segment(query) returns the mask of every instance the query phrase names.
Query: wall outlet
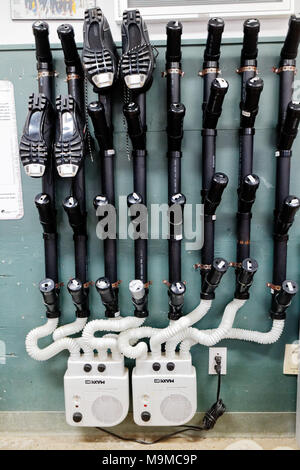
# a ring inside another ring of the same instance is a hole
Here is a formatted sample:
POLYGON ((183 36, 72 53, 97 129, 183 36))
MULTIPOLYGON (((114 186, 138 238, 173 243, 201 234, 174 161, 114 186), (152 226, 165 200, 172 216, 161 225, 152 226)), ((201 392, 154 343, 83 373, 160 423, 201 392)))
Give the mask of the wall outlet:
POLYGON ((284 374, 287 375, 298 375, 299 371, 300 357, 300 349, 299 351, 300 346, 298 342, 293 344, 287 344, 285 347, 284 368, 284 374))
POLYGON ((215 369, 216 362, 215 358, 218 356, 221 357, 221 375, 226 375, 227 373, 227 348, 215 348, 211 347, 210 349, 209 347, 209 375, 217 375, 217 373, 215 369))

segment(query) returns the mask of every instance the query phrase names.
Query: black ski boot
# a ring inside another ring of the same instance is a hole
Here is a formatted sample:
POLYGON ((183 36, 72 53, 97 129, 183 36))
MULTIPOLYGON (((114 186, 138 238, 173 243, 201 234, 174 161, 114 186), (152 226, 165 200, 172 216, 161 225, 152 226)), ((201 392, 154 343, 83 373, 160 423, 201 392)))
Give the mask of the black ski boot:
POLYGON ((50 102, 44 94, 32 94, 29 99, 29 103, 28 107, 29 111, 25 124, 22 137, 21 138, 19 150, 21 160, 27 175, 36 178, 42 177, 44 175, 49 159, 50 161, 54 134, 54 111, 50 102))
POLYGON ((106 18, 103 14, 100 8, 93 8, 85 11, 85 17, 83 33, 84 37, 83 56, 83 63, 87 79, 95 88, 95 92, 104 91, 112 86, 116 80, 117 76, 117 71, 118 57, 115 43, 114 43, 108 22, 106 18))
POLYGON ((147 91, 150 87, 152 83, 152 75, 155 65, 155 58, 153 53, 153 49, 150 43, 147 27, 138 10, 131 10, 123 12, 122 35, 122 47, 123 53, 120 64, 120 74, 126 85, 130 90, 137 89, 140 91, 147 91))
POLYGON ((82 163, 84 156, 85 146, 86 126, 84 118, 80 112, 77 104, 71 96, 65 97, 59 96, 56 101, 57 112, 56 133, 55 147, 54 148, 56 166, 58 172, 61 177, 75 177, 82 163))

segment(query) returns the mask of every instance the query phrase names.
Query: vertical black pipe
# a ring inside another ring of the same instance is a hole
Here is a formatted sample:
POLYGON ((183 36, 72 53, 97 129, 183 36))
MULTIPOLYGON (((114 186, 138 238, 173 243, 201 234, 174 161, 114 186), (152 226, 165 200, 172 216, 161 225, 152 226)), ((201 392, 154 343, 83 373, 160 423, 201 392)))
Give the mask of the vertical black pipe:
MULTIPOLYGON (((294 15, 290 17, 287 35, 281 51, 279 65, 277 72, 280 78, 278 122, 277 128, 278 136, 277 141, 276 164, 276 183, 275 200, 274 223, 274 246, 273 269, 273 284, 280 287, 286 278, 287 267, 288 231, 292 223, 289 225, 287 230, 282 230, 282 219, 287 210, 285 206, 286 199, 289 195, 290 189, 290 178, 292 150, 293 141, 296 137, 299 123, 300 113, 300 105, 291 101, 293 92, 293 84, 296 71, 296 60, 300 38, 300 18, 294 15)), ((272 305, 272 311, 273 313, 276 295, 277 294, 273 294, 272 305)))
MULTIPOLYGON (((222 36, 224 29, 224 21, 220 18, 211 18, 208 23, 208 33, 204 56, 203 68, 201 75, 203 78, 203 103, 202 107, 203 111, 202 140, 202 202, 204 205, 215 173, 216 163, 216 140, 217 134, 216 127, 219 115, 215 123, 211 124, 207 118, 207 112, 214 83, 219 75, 219 67, 220 51, 222 36)), ((208 214, 204 213, 204 241, 201 253, 201 260, 204 269, 201 270, 202 282, 203 287, 207 271, 212 265, 214 256, 215 220, 214 214, 208 214)), ((214 111, 214 105, 211 100, 211 111, 214 111)))
MULTIPOLYGON (((38 76, 38 85, 39 93, 44 94, 53 104, 53 92, 54 72, 52 56, 49 40, 49 27, 47 23, 42 21, 38 21, 33 24, 33 32, 35 39, 38 76)), ((44 194, 48 196, 54 217, 54 224, 52 233, 44 233, 45 273, 46 278, 52 279, 56 285, 58 282, 58 256, 55 205, 55 169, 53 163, 53 159, 51 154, 49 161, 42 179, 42 190, 44 194)))
POLYGON ((211 83, 211 90, 204 111, 203 118, 202 141, 202 202, 204 205, 204 241, 201 253, 202 267, 201 275, 203 287, 207 270, 211 269, 214 257, 214 239, 215 231, 214 227, 215 221, 215 211, 220 203, 223 190, 227 187, 228 179, 226 184, 222 181, 216 181, 216 188, 221 191, 217 203, 210 206, 209 192, 212 188, 216 167, 216 148, 217 124, 222 111, 223 102, 229 86, 225 79, 217 78, 211 83), (212 206, 213 210, 206 211, 212 206))
MULTIPOLYGON (((85 116, 84 87, 84 75, 82 66, 75 41, 73 27, 67 24, 63 24, 58 29, 58 34, 62 44, 66 68, 67 77, 68 93, 73 97, 77 104, 81 115, 85 116)), ((87 282, 87 240, 86 217, 86 202, 85 179, 85 169, 83 163, 78 170, 77 174, 72 180, 72 196, 78 201, 81 214, 83 231, 79 234, 74 231, 75 265, 75 276, 81 281, 83 285, 87 282)))
POLYGON ((240 107, 241 111, 239 136, 240 146, 239 174, 238 183, 238 201, 237 224, 237 263, 241 266, 236 269, 236 278, 238 282, 242 268, 242 262, 250 257, 251 223, 252 216, 251 209, 255 201, 255 197, 259 184, 259 180, 257 176, 253 174, 253 157, 254 149, 255 121, 258 111, 259 98, 263 88, 263 82, 257 75, 258 36, 260 29, 260 22, 256 19, 248 19, 244 22, 243 29, 244 33, 239 72, 241 76, 241 100, 240 107))

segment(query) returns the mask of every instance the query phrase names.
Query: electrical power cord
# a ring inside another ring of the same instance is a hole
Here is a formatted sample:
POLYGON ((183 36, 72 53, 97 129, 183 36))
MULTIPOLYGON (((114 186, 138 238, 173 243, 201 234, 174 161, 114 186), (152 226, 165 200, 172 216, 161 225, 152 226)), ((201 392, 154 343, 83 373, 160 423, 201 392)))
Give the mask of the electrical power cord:
POLYGON ((208 431, 214 428, 217 421, 226 411, 226 407, 224 403, 220 398, 221 384, 221 357, 216 355, 215 360, 216 362, 215 369, 218 376, 217 400, 214 404, 206 413, 203 419, 201 426, 191 425, 183 425, 178 427, 181 428, 173 432, 160 437, 152 441, 146 441, 139 439, 129 438, 117 434, 104 428, 98 427, 96 429, 111 436, 124 441, 136 443, 143 445, 152 445, 156 444, 165 440, 187 432, 197 432, 208 431))

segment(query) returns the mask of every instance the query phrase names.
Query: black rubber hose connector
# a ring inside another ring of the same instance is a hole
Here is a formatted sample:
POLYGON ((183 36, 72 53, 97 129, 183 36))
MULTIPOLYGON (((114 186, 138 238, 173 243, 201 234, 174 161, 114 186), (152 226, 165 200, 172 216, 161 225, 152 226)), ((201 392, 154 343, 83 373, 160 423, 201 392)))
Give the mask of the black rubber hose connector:
POLYGON ((223 18, 211 18, 208 23, 208 33, 205 51, 204 54, 204 61, 218 61, 220 57, 220 51, 222 36, 224 29, 225 24, 223 18))
POLYGON ((170 310, 169 315, 169 319, 174 320, 178 320, 180 317, 182 313, 182 309, 184 304, 184 296, 186 292, 186 287, 184 283, 182 282, 176 282, 171 284, 168 291, 169 299, 170 310))
POLYGON ((166 62, 180 62, 182 54, 181 53, 181 37, 183 28, 181 23, 177 21, 169 21, 166 27, 167 39, 166 62))
POLYGON ((56 233, 56 212, 51 201, 49 195, 40 193, 35 198, 35 204, 38 210, 39 214, 40 222, 42 226, 45 233, 56 233))
POLYGON ((90 312, 88 306, 88 289, 83 286, 82 282, 78 279, 74 278, 69 281, 67 287, 69 293, 70 293, 73 302, 76 308, 76 314, 77 318, 89 318, 90 312))
POLYGON ((275 225, 275 236, 286 236, 288 233, 292 225, 293 225, 294 219, 300 207, 300 199, 295 196, 288 196, 284 201, 278 215, 275 225))
POLYGON ((168 147, 169 151, 180 151, 182 138, 183 138, 183 125, 186 109, 184 105, 180 103, 172 104, 168 111, 167 119, 167 123, 168 147))
POLYGON ((97 292, 99 293, 102 302, 106 309, 105 315, 109 318, 114 318, 119 316, 119 309, 118 304, 117 293, 114 289, 108 278, 102 277, 97 280, 95 284, 97 292))
POLYGON ((286 317, 286 312, 287 308, 291 305, 292 300, 298 291, 298 286, 296 282, 289 280, 287 280, 282 283, 281 290, 273 295, 271 312, 271 318, 274 320, 284 320, 286 317))
POLYGON ((81 67, 81 62, 75 41, 74 28, 69 24, 61 24, 57 30, 58 36, 61 42, 64 55, 65 62, 67 66, 75 66, 79 64, 81 67))
POLYGON ((213 262, 211 269, 205 275, 202 287, 201 295, 201 299, 206 300, 213 300, 215 297, 215 291, 217 287, 218 287, 220 283, 222 278, 227 271, 229 266, 228 262, 222 258, 216 258, 213 262))
POLYGON ((241 213, 247 213, 251 212, 252 207, 255 201, 256 193, 258 189, 260 184, 260 180, 258 176, 254 174, 251 174, 244 177, 238 190, 238 211, 241 213))
POLYGON ((259 107, 259 102, 260 96, 263 90, 264 84, 263 80, 257 76, 251 78, 246 82, 245 95, 245 101, 241 105, 241 128, 250 128, 254 127, 255 123, 255 119, 258 113, 259 107))
POLYGON ((123 109, 124 115, 126 119, 128 128, 128 134, 132 142, 133 148, 135 150, 144 150, 146 145, 145 134, 142 124, 140 114, 140 108, 137 103, 131 102, 131 103, 124 105, 123 109))
POLYGON ((36 51, 36 57, 39 62, 52 63, 52 55, 50 47, 49 38, 49 24, 44 21, 37 21, 32 24, 33 33, 35 37, 36 51))
POLYGON ((49 279, 46 279, 40 282, 39 287, 41 293, 43 297, 44 304, 47 309, 46 314, 47 318, 53 319, 60 317, 60 313, 58 305, 58 293, 59 291, 56 286, 53 280, 49 279))
POLYGON ((278 144, 278 150, 291 150, 294 141, 298 133, 298 129, 300 120, 300 102, 291 101, 288 105, 286 115, 281 131, 278 144))
POLYGON ((296 17, 295 15, 292 15, 289 20, 289 24, 288 31, 284 44, 281 51, 281 60, 293 60, 297 58, 298 48, 300 40, 300 17, 296 17))
POLYGON ((257 58, 258 50, 257 46, 258 40, 258 36, 260 29, 260 23, 258 19, 248 19, 244 22, 243 29, 244 33, 242 53, 241 58, 242 56, 242 62, 249 60, 254 60, 257 58))
POLYGON ((208 102, 204 111, 203 126, 204 129, 216 129, 219 118, 222 112, 222 107, 225 96, 229 88, 228 82, 222 78, 215 78, 211 85, 211 90, 208 102))
POLYGON ((98 101, 89 104, 88 109, 88 113, 92 121, 95 133, 95 136, 98 141, 101 150, 109 150, 113 149, 113 138, 112 131, 108 126, 104 107, 102 103, 98 101))
POLYGON ((85 216, 82 212, 78 200, 72 196, 70 196, 65 199, 63 203, 63 207, 68 217, 70 226, 73 230, 74 234, 79 235, 83 235, 86 233, 85 224, 85 216))
POLYGON ((237 268, 236 285, 235 298, 237 299, 246 300, 250 298, 249 290, 253 283, 253 279, 258 269, 258 264, 256 260, 252 258, 248 258, 243 260, 241 268, 237 268))
POLYGON ((205 215, 214 215, 221 201, 223 193, 227 186, 229 181, 228 177, 223 173, 215 173, 212 180, 211 185, 206 197, 204 204, 204 211, 205 215))

